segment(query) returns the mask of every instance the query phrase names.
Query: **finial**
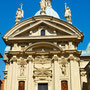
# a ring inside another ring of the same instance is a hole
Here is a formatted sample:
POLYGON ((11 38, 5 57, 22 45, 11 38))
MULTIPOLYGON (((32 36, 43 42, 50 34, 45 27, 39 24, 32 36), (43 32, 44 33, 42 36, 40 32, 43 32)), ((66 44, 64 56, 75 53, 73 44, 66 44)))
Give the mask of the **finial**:
POLYGON ((24 11, 22 9, 23 4, 22 3, 20 4, 21 8, 18 8, 17 12, 16 13, 16 17, 15 24, 18 24, 22 18, 23 16, 24 18, 24 11))
POLYGON ((24 3, 20 3, 21 9, 22 11, 23 4, 24 3))
POLYGON ((71 11, 69 7, 67 7, 67 3, 65 3, 65 13, 64 17, 66 18, 67 22, 68 22, 72 24, 71 15, 71 11))
POLYGON ((63 3, 65 4, 65 10, 67 6, 67 3, 63 3))

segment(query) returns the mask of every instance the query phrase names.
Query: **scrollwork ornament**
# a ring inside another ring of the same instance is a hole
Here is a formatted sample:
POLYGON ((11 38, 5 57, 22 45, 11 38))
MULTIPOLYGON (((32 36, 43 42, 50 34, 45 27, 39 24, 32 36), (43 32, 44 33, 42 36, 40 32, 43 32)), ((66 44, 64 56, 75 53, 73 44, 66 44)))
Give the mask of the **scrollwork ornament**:
POLYGON ((15 56, 13 56, 10 61, 11 62, 16 62, 17 61, 17 57, 15 56))
POLYGON ((27 58, 27 62, 32 61, 34 60, 32 56, 33 55, 29 55, 27 58))
POLYGON ((57 61, 59 60, 59 57, 56 55, 54 55, 52 59, 52 60, 57 61))
POLYGON ((66 64, 62 64, 61 66, 61 70, 63 75, 66 75, 66 64))

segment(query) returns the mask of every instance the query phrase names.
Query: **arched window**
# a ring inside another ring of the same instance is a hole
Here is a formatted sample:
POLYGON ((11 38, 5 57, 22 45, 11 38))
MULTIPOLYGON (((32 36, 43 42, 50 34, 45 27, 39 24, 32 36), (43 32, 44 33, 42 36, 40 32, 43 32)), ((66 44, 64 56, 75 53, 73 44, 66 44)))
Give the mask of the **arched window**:
POLYGON ((18 90, 25 90, 25 81, 19 81, 19 85, 18 90))
POLYGON ((41 36, 45 36, 45 30, 43 30, 45 29, 41 30, 41 36))
POLYGON ((68 82, 66 80, 62 80, 64 81, 61 81, 61 90, 68 90, 68 82))

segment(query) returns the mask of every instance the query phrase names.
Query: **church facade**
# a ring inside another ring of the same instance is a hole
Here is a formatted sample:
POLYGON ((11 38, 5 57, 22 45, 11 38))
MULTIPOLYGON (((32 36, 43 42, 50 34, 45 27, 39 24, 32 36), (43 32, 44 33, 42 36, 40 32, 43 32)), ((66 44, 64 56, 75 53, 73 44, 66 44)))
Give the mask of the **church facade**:
POLYGON ((51 4, 51 0, 41 0, 40 4, 41 6, 41 10, 36 13, 34 17, 25 20, 21 22, 20 23, 20 19, 23 17, 22 8, 18 10, 16 16, 16 25, 9 30, 3 37, 3 39, 8 46, 6 47, 4 56, 4 60, 6 64, 6 68, 4 72, 5 74, 4 78, 5 78, 4 90, 83 90, 83 82, 87 82, 87 75, 85 69, 85 68, 88 63, 90 59, 90 57, 84 58, 85 57, 84 55, 86 54, 82 54, 82 52, 77 50, 78 44, 83 41, 83 37, 84 37, 83 33, 74 26, 72 24, 71 17, 71 13, 69 7, 65 6, 65 17, 68 21, 61 20, 58 14, 52 9, 51 4))

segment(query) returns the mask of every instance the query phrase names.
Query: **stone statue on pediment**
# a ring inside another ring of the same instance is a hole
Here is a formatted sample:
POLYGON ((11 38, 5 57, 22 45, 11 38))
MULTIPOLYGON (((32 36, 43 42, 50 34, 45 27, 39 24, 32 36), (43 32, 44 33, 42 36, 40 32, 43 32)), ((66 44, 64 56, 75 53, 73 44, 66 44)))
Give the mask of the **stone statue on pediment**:
POLYGON ((22 5, 21 3, 21 8, 18 8, 17 12, 16 13, 16 17, 15 24, 18 24, 22 18, 23 16, 24 18, 24 11, 22 9, 22 5))
POLYGON ((71 18, 71 11, 69 7, 66 7, 65 12, 65 17, 71 18))
POLYGON ((67 7, 67 3, 65 3, 65 15, 64 15, 66 19, 69 23, 72 23, 71 16, 71 11, 69 7, 67 7))
POLYGON ((17 12, 16 13, 16 18, 20 18, 21 19, 24 15, 23 16, 24 13, 22 9, 18 8, 17 12))

